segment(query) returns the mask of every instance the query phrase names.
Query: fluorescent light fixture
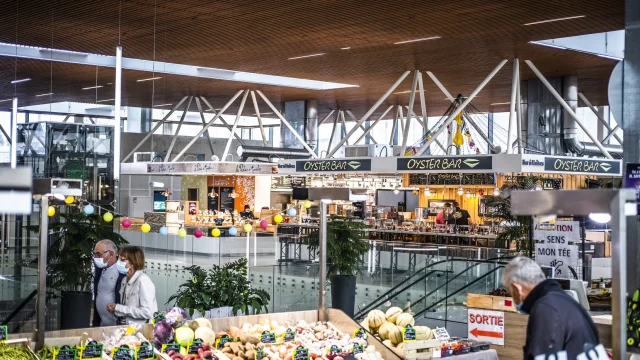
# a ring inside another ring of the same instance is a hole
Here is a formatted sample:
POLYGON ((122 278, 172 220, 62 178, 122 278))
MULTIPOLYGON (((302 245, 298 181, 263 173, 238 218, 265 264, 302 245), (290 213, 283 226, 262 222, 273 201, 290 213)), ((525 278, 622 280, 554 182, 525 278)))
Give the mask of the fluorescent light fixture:
MULTIPOLYGON (((407 91, 403 91, 392 93, 395 94, 407 94, 412 92, 412 90, 405 90, 407 91)), ((420 90, 416 90, 416 93, 421 92, 420 90)), ((424 92, 424 91, 425 90, 421 91, 424 92)))
POLYGON ((113 98, 111 99, 106 99, 98 100, 95 102, 106 102, 115 101, 115 99, 113 98))
POLYGON ((164 188, 165 186, 165 184, 161 182, 154 182, 152 181, 148 183, 148 186, 151 188, 164 188))
MULTIPOLYGON (((262 112, 264 113, 260 113, 260 115, 264 115, 275 114, 272 112, 262 112)), ((258 115, 254 113, 253 115, 256 116, 258 115)))
POLYGON ((87 90, 100 88, 104 87, 102 85, 96 85, 98 86, 85 87, 81 89, 83 90, 87 90))
POLYGON ((135 80, 138 82, 154 81, 155 80, 162 79, 162 77, 153 77, 149 78, 135 80))
POLYGON ((325 55, 325 53, 315 53, 317 54, 313 54, 300 56, 288 58, 288 60, 292 60, 305 58, 321 56, 325 55))
POLYGON ((24 79, 19 79, 11 81, 11 84, 15 84, 29 81, 32 79, 30 78, 22 78, 24 79))
POLYGON ((350 45, 349 47, 345 47, 339 48, 342 50, 347 50, 351 49, 350 45))
POLYGON ((589 216, 590 219, 595 222, 604 224, 610 222, 611 220, 611 215, 607 213, 590 213, 589 216))
POLYGON ((35 95, 35 97, 41 97, 53 95, 53 93, 52 92, 48 93, 35 95))
POLYGON ((490 104, 491 106, 500 105, 508 105, 511 103, 509 102, 502 102, 498 103, 494 103, 490 104))
POLYGON ((0 100, 0 102, 8 102, 14 100, 11 98, 7 99, 0 100))
POLYGON ((540 24, 552 22, 570 20, 574 19, 583 18, 587 16, 585 15, 577 15, 579 16, 575 16, 560 18, 545 20, 534 22, 523 24, 525 26, 540 24))
POLYGON ((393 43, 396 44, 403 44, 417 42, 431 40, 438 39, 442 38, 439 36, 435 36, 431 37, 423 38, 408 40, 397 42, 393 43))
POLYGON ((162 107, 167 106, 171 106, 173 105, 169 103, 167 104, 161 104, 155 105, 152 107, 162 107))

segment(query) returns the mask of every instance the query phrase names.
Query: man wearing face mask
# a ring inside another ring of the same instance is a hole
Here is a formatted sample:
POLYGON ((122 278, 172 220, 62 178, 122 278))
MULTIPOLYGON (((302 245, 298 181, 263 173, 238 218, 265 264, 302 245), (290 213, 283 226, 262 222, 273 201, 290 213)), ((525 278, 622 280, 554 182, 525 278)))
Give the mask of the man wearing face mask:
POLYGON ((95 246, 93 252, 93 260, 96 270, 94 276, 93 290, 94 294, 94 314, 92 326, 96 327, 105 326, 112 326, 116 325, 116 316, 107 310, 107 305, 113 303, 120 303, 119 292, 122 280, 126 276, 119 273, 115 265, 118 259, 117 248, 114 242, 105 239, 98 242, 95 246))
POLYGON ((525 257, 516 257, 506 266, 502 279, 502 284, 512 296, 516 304, 516 308, 522 313, 530 315, 526 332, 527 336, 524 348, 524 360, 534 359, 536 355, 544 354, 551 348, 556 351, 566 350, 569 359, 574 359, 585 350, 583 348, 586 343, 595 344, 600 343, 596 326, 587 312, 580 304, 562 290, 558 282, 551 279, 546 279, 541 269, 532 259, 525 257))

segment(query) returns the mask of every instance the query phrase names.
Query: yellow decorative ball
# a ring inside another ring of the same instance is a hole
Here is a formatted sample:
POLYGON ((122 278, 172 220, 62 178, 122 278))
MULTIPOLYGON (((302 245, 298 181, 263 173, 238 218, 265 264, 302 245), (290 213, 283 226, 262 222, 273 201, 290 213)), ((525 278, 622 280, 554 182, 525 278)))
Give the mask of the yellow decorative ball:
POLYGON ((106 223, 107 222, 111 222, 113 219, 113 214, 109 212, 108 212, 103 215, 103 218, 106 223))
POLYGON ((244 231, 248 233, 252 231, 252 225, 250 224, 245 224, 243 227, 244 231))
POLYGON ((184 238, 187 234, 186 230, 183 228, 182 228, 178 230, 178 235, 179 237, 184 238))
POLYGON ((74 196, 70 196, 72 195, 68 196, 67 196, 64 201, 67 204, 72 204, 75 200, 74 196))
POLYGON ((303 202, 305 208, 308 209, 310 208, 312 204, 310 200, 305 200, 304 203, 303 202))
POLYGON ((55 207, 51 206, 49 206, 47 212, 49 217, 50 217, 54 216, 56 212, 55 207))
POLYGON ((213 237, 219 237, 221 233, 220 229, 216 228, 212 229, 211 233, 213 237))
POLYGON ((278 224, 282 222, 283 220, 283 219, 282 215, 278 214, 274 216, 274 221, 278 224))
POLYGON ((141 226, 141 228, 142 232, 147 233, 151 230, 151 226, 149 224, 145 223, 141 226))

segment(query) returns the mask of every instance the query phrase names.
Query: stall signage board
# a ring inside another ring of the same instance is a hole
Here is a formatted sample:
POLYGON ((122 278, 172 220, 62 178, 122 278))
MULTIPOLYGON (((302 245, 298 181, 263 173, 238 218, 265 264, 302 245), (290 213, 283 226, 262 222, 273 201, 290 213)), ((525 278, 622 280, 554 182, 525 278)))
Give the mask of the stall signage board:
POLYGON ((481 341, 504 346, 504 341, 505 317, 504 312, 499 311, 483 310, 468 308, 468 338, 474 340, 481 341))
POLYGON ((534 226, 533 239, 537 242, 535 246, 535 257, 536 261, 539 265, 550 266, 554 267, 555 271, 554 277, 559 278, 569 278, 571 275, 570 267, 577 270, 578 262, 578 249, 577 242, 580 241, 580 229, 579 222, 575 221, 555 221, 555 229, 549 230, 544 230, 545 226, 541 227, 537 219, 534 219, 534 226))
POLYGON ((594 159, 570 157, 547 156, 537 155, 528 155, 522 155, 522 172, 553 173, 578 174, 595 175, 605 175, 617 177, 621 175, 621 160, 594 159))
POLYGON ((310 160, 296 161, 296 172, 358 172, 371 171, 371 159, 346 158, 346 159, 315 160, 310 160))
POLYGON ((639 218, 640 218, 640 164, 636 163, 626 163, 626 169, 624 187, 629 189, 633 189, 636 193, 636 200, 639 218))
POLYGON ((413 157, 397 158, 397 171, 434 171, 477 170, 491 170, 493 167, 493 160, 492 156, 466 156, 444 157, 441 156, 437 157, 413 157))
POLYGON ((278 174, 278 166, 274 164, 264 163, 250 163, 228 162, 192 162, 170 163, 147 163, 147 174, 166 174, 170 175, 181 174, 213 174, 217 175, 224 174, 245 175, 278 174))

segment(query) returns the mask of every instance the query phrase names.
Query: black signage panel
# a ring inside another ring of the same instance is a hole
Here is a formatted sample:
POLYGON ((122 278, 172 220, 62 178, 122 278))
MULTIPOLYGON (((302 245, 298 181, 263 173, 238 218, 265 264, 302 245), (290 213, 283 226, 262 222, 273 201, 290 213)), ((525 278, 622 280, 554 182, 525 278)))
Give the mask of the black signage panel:
POLYGON ((296 161, 296 172, 350 172, 371 171, 371 159, 361 159, 349 158, 347 159, 315 160, 306 160, 296 161))
POLYGON ((460 170, 490 170, 493 168, 492 160, 492 156, 467 156, 458 156, 454 157, 418 157, 414 158, 406 157, 397 159, 397 171, 420 171, 431 170, 435 171, 460 170))
POLYGON ((582 173, 605 174, 619 175, 621 170, 619 161, 598 160, 578 158, 567 158, 545 157, 544 167, 545 171, 566 172, 582 173))

